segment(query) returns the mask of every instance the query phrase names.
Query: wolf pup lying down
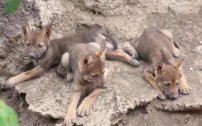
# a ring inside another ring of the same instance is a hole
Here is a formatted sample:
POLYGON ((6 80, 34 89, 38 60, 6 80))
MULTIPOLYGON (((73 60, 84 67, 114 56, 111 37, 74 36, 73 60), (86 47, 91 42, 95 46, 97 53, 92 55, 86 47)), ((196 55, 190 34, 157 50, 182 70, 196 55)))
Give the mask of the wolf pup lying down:
POLYGON ((65 118, 65 122, 66 124, 70 124, 74 123, 76 118, 77 114, 81 116, 88 115, 93 102, 95 101, 97 97, 101 92, 104 87, 105 82, 104 81, 105 56, 106 50, 108 49, 102 49, 95 43, 92 43, 88 44, 81 44, 77 45, 71 49, 72 50, 64 54, 61 60, 62 65, 66 67, 67 71, 67 75, 74 75, 69 77, 74 80, 73 81, 73 87, 71 95, 70 106, 69 104, 68 112, 65 118), (82 94, 89 90, 92 92, 86 97, 84 99, 81 103, 77 110, 77 107, 78 103, 82 94))
POLYGON ((7 83, 10 85, 13 85, 23 81, 29 80, 33 78, 37 77, 43 74, 50 69, 53 64, 57 64, 60 62, 61 58, 64 53, 69 51, 72 47, 80 43, 86 43, 93 42, 97 43, 101 46, 105 45, 105 44, 112 50, 108 50, 107 55, 106 57, 109 59, 122 61, 134 66, 138 66, 138 62, 137 64, 129 55, 122 51, 118 49, 117 48, 117 43, 110 35, 103 31, 98 29, 85 30, 59 39, 50 40, 50 38, 52 30, 50 26, 43 27, 42 29, 34 29, 36 30, 31 29, 28 25, 26 25, 22 27, 22 31, 26 45, 26 50, 30 58, 34 59, 38 61, 38 65, 30 71, 24 72, 16 76, 9 79, 7 83))
POLYGON ((156 28, 157 27, 152 27, 144 30, 144 32, 137 41, 137 43, 123 47, 125 48, 122 49, 129 53, 134 57, 137 58, 138 56, 142 58, 142 59, 151 63, 149 67, 144 70, 144 78, 149 82, 152 87, 156 89, 159 93, 158 97, 161 99, 167 99, 165 98, 173 99, 177 98, 179 94, 189 94, 190 92, 190 88, 188 85, 183 72, 182 67, 183 60, 175 57, 179 57, 180 53, 178 49, 175 45, 176 45, 173 41, 172 33, 170 31, 156 28))

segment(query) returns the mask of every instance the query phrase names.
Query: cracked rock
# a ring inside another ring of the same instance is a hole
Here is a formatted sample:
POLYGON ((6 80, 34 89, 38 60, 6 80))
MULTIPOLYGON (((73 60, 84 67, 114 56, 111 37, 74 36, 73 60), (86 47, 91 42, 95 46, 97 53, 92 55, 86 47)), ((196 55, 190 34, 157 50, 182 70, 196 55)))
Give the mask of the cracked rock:
MULTIPOLYGON (((143 105, 151 101, 157 97, 157 92, 150 88, 143 79, 139 76, 134 76, 142 72, 140 68, 134 68, 119 62, 111 62, 107 61, 106 66, 109 70, 109 76, 107 77, 108 87, 102 94, 93 105, 93 108, 89 116, 79 117, 76 123, 79 125, 81 124, 87 126, 97 125, 104 126, 110 126, 111 124, 115 124, 119 121, 123 119, 129 109, 133 109, 137 106, 143 105), (123 68, 120 71, 120 66, 123 68), (117 118, 121 116, 123 118, 117 118)), ((20 92, 26 93, 26 100, 29 105, 29 110, 34 111, 32 112, 37 112, 45 116, 51 116, 55 118, 62 118, 66 115, 69 102, 69 98, 72 84, 65 81, 57 77, 53 70, 52 71, 39 78, 25 82, 21 83, 22 84, 16 86, 16 90, 20 92)))

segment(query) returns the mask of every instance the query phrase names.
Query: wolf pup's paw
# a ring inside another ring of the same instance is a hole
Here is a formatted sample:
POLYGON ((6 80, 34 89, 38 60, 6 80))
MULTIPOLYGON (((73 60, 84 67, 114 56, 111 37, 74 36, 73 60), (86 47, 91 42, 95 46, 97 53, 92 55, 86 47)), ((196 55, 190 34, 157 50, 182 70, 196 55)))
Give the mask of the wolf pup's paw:
POLYGON ((73 124, 74 123, 75 123, 77 115, 76 116, 76 112, 72 111, 68 111, 68 114, 66 116, 64 121, 66 126, 72 126, 73 124))
POLYGON ((136 67, 140 66, 140 63, 137 59, 133 58, 132 59, 132 65, 136 67))
POLYGON ((77 114, 81 116, 89 115, 90 114, 91 102, 89 99, 84 99, 80 105, 77 110, 77 114))
POLYGON ((16 77, 12 77, 7 81, 7 85, 12 87, 16 84, 18 83, 18 78, 16 77))
POLYGON ((179 58, 181 55, 180 51, 176 48, 174 50, 174 56, 175 58, 179 58))
POLYGON ((161 92, 159 92, 158 97, 160 100, 166 100, 166 96, 161 92))
POLYGON ((180 94, 186 95, 190 93, 191 92, 191 88, 187 85, 186 86, 182 85, 182 87, 181 85, 179 90, 180 94))
POLYGON ((73 81, 73 73, 67 73, 67 81, 69 82, 73 81))

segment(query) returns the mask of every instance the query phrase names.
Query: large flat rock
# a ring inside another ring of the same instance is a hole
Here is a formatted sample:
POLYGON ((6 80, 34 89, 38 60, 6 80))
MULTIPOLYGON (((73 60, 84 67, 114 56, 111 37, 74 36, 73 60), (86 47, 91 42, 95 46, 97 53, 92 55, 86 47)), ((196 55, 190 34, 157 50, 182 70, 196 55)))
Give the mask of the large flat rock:
MULTIPOLYGON (((92 109, 91 113, 87 118, 86 116, 81 118, 80 117, 76 124, 82 124, 86 126, 94 125, 107 126, 112 125, 110 124, 116 123, 124 117, 129 109, 133 109, 137 106, 143 105, 147 103, 152 101, 153 99, 157 97, 157 93, 149 87, 143 79, 139 76, 142 71, 140 68, 134 68, 125 64, 111 61, 107 61, 106 65, 107 73, 108 75, 106 79, 108 86, 106 90, 98 98, 92 109)), ((29 81, 20 84, 15 87, 20 92, 26 93, 26 100, 29 105, 29 110, 39 113, 46 116, 51 116, 55 118, 62 118, 65 116, 69 102, 69 98, 71 90, 71 85, 73 84, 67 82, 57 77, 53 70, 52 71, 39 78, 29 81)))

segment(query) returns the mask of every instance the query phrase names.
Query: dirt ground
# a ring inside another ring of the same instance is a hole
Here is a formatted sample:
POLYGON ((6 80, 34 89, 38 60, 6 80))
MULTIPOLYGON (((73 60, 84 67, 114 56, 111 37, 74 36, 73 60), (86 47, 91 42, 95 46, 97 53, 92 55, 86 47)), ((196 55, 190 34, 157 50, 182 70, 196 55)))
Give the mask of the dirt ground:
POLYGON ((146 106, 137 108, 135 111, 130 111, 128 114, 128 121, 127 125, 130 126, 139 126, 137 125, 146 126, 171 126, 169 125, 176 126, 200 126, 202 122, 202 116, 201 111, 183 112, 172 112, 158 111, 154 108, 152 106, 153 103, 150 104, 146 106))
POLYGON ((49 117, 44 117, 36 113, 30 112, 28 109, 27 111, 28 105, 25 100, 25 94, 20 94, 13 89, 2 89, 0 93, 0 97, 2 101, 3 99, 6 103, 14 108, 18 115, 19 119, 20 126, 53 126, 57 123, 58 119, 48 118, 49 117))
POLYGON ((119 126, 194 126, 202 126, 202 100, 201 95, 202 73, 202 4, 201 0, 186 0, 176 1, 164 0, 160 1, 156 0, 149 0, 145 1, 135 0, 99 0, 95 1, 89 0, 60 0, 58 1, 24 0, 20 9, 13 15, 9 17, 3 12, 4 2, 0 1, 0 98, 15 109, 19 116, 20 126, 51 126, 60 125, 63 121, 63 116, 67 106, 68 101, 66 97, 69 93, 70 88, 63 80, 59 79, 51 72, 46 75, 32 81, 26 82, 14 88, 8 88, 5 81, 10 77, 34 66, 24 52, 24 48, 20 33, 21 24, 25 22, 29 22, 33 28, 39 25, 52 24, 54 32, 53 36, 56 37, 73 32, 77 30, 95 25, 106 26, 115 38, 120 44, 129 41, 133 41, 142 33, 144 28, 151 26, 157 26, 163 28, 172 30, 174 36, 174 40, 180 44, 180 50, 186 59, 183 68, 193 91, 189 96, 180 96, 180 98, 174 101, 160 101, 156 99, 156 92, 149 87, 141 78, 141 76, 144 65, 138 68, 133 68, 124 64, 115 62, 107 62, 107 68, 111 73, 108 79, 111 84, 106 92, 100 97, 99 97, 91 116, 83 118, 79 118, 77 125, 95 126, 106 126, 110 125, 119 126), (98 119, 98 115, 103 116, 101 120, 98 119), (59 100, 61 104, 55 103, 59 100), (95 124, 90 123, 95 121, 95 124))

